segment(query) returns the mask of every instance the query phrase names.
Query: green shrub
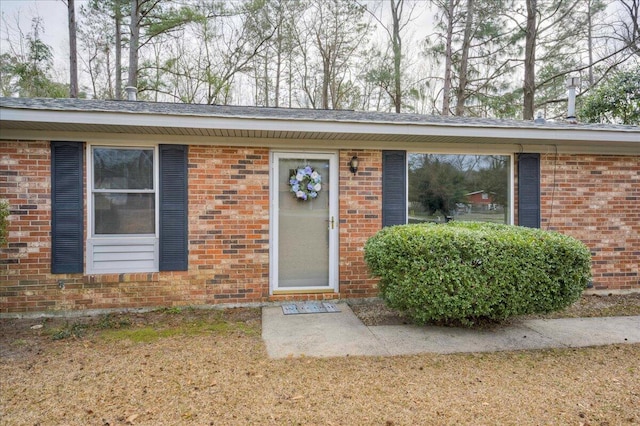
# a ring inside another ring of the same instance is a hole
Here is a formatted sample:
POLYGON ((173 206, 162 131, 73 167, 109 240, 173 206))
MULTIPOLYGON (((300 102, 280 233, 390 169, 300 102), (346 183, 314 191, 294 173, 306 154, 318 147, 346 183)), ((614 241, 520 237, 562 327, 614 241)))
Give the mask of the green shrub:
POLYGON ((8 237, 8 224, 9 208, 9 204, 7 200, 0 199, 0 247, 6 245, 8 237))
POLYGON ((500 321, 518 315, 549 312, 562 309, 578 299, 590 280, 590 252, 583 243, 571 237, 557 233, 528 228, 479 222, 452 222, 445 224, 427 224, 403 225, 385 228, 369 239, 365 246, 365 260, 373 276, 379 277, 380 296, 390 307, 402 311, 417 323, 436 322, 473 324, 480 320, 500 321))

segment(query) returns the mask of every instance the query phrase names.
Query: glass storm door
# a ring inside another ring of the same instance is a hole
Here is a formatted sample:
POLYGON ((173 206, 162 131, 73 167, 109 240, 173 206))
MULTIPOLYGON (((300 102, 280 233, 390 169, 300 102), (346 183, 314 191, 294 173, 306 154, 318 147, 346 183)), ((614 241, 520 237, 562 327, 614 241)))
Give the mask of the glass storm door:
POLYGON ((338 182, 337 155, 333 153, 296 153, 274 152, 272 156, 271 215, 271 260, 270 275, 272 292, 296 292, 337 291, 338 225, 338 199, 337 195, 338 182))

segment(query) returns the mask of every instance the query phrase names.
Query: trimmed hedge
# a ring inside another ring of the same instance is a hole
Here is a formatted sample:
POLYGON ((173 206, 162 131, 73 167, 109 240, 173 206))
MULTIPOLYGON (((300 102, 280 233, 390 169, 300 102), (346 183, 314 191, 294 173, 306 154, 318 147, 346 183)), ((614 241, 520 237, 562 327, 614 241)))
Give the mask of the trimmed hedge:
POLYGON ((380 296, 390 307, 402 311, 417 323, 436 322, 473 324, 480 320, 502 321, 512 316, 560 310, 577 301, 591 278, 591 261, 589 249, 581 242, 569 236, 537 229, 478 222, 451 222, 446 224, 426 224, 402 225, 385 228, 369 239, 365 246, 365 260, 373 276, 379 277, 380 296))

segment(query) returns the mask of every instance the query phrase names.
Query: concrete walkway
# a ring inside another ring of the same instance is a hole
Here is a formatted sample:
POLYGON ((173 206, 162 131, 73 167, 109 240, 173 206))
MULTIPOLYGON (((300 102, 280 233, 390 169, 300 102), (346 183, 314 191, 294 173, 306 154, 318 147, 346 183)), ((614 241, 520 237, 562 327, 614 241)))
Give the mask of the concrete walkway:
POLYGON ((342 312, 316 314, 284 315, 281 306, 264 307, 262 311, 262 337, 266 344, 268 355, 272 358, 299 357, 331 357, 352 355, 381 356, 429 353, 486 352, 552 348, 580 347, 627 343, 640 343, 640 316, 624 317, 530 320, 490 330, 474 330, 462 328, 405 325, 393 326, 365 326, 355 315, 346 303, 336 304, 342 312))

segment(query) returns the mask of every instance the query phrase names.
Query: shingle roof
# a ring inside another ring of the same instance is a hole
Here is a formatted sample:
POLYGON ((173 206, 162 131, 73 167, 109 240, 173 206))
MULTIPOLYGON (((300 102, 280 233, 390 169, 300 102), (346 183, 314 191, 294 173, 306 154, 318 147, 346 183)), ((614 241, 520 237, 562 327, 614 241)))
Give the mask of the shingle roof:
POLYGON ((426 115, 405 113, 397 114, 393 113, 344 110, 330 110, 256 107, 244 106, 229 106, 136 101, 95 100, 79 99, 11 98, 0 98, 0 108, 35 110, 88 112, 101 112, 143 114, 228 118, 244 118, 257 119, 340 122, 431 125, 518 128, 547 128, 640 131, 638 126, 602 124, 572 124, 561 122, 549 122, 538 124, 530 121, 482 118, 426 115))
POLYGON ((467 151, 508 152, 528 150, 535 152, 572 152, 616 154, 635 154, 640 151, 640 127, 634 126, 549 122, 542 124, 526 121, 354 111, 275 108, 100 100, 0 98, 0 138, 23 140, 74 140, 89 141, 140 138, 159 143, 186 143, 251 144, 274 148, 291 147, 295 149, 357 149, 449 150, 455 147, 467 151))

